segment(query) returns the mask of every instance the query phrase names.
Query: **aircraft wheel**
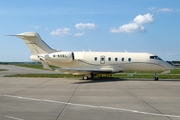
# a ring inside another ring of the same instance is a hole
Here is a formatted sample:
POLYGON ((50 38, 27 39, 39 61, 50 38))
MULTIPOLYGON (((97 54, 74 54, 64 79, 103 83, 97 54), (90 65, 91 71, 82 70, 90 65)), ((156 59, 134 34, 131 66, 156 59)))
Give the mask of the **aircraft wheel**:
POLYGON ((88 76, 83 76, 83 80, 88 80, 88 76))
POLYGON ((158 81, 159 77, 158 79, 158 73, 156 71, 154 75, 154 80, 157 81, 158 81))
POLYGON ((158 81, 160 79, 158 77, 154 77, 154 81, 158 81))
POLYGON ((92 72, 89 78, 88 76, 89 79, 93 79, 94 78, 94 74, 92 72))

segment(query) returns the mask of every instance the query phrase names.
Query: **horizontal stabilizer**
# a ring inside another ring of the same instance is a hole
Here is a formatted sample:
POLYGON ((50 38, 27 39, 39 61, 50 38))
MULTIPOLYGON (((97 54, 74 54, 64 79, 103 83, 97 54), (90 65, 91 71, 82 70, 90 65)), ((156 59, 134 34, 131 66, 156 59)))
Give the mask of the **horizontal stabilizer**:
POLYGON ((37 36, 39 35, 34 32, 24 32, 26 33, 22 33, 14 35, 5 35, 8 36, 15 36, 20 38, 25 37, 39 37, 37 36))
POLYGON ((34 32, 25 32, 23 33, 22 33, 14 35, 5 35, 8 36, 15 36, 24 40, 24 41, 30 50, 33 55, 44 54, 55 52, 57 52, 57 50, 55 50, 48 46, 41 38, 38 33, 34 32))
POLYGON ((33 34, 25 35, 18 34, 16 35, 4 35, 7 36, 15 36, 20 38, 23 37, 35 37, 37 36, 33 34))

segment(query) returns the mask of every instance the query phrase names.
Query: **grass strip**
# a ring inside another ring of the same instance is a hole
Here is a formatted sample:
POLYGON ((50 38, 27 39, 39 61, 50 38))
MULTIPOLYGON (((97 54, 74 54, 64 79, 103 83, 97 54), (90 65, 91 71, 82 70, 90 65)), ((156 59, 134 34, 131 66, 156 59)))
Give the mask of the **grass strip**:
POLYGON ((3 77, 33 77, 46 78, 69 78, 76 77, 78 76, 74 76, 71 74, 17 74, 13 75, 6 75, 3 77))
POLYGON ((8 69, 0 69, 0 71, 8 71, 8 69))
MULTIPOLYGON (((42 65, 40 64, 15 64, 15 66, 24 67, 31 68, 44 70, 42 65)), ((55 68, 55 66, 49 65, 51 69, 52 67, 52 69, 55 68)))
MULTIPOLYGON (((154 78, 154 74, 136 74, 133 76, 128 76, 125 74, 114 74, 114 77, 123 78, 151 78, 149 79, 154 78)), ((160 74, 157 76, 161 79, 180 79, 180 75, 174 75, 164 74, 160 74)))
MULTIPOLYGON (((42 78, 81 78, 81 76, 74 76, 71 74, 16 74, 14 75, 6 75, 3 77, 27 77, 42 78)), ((111 77, 118 78, 148 78, 152 79, 154 77, 153 73, 151 76, 151 74, 145 75, 147 74, 141 74, 139 75, 137 74, 133 76, 128 76, 125 74, 115 74, 111 77)), ((171 75, 165 74, 167 75, 162 74, 164 75, 158 75, 160 79, 180 79, 180 75, 171 75)))

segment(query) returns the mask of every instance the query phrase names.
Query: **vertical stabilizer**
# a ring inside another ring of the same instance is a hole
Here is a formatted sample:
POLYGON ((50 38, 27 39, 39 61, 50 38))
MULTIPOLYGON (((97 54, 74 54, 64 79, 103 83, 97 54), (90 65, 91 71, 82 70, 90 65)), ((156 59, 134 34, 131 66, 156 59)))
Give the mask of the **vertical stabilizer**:
POLYGON ((41 54, 45 54, 55 52, 58 50, 55 50, 49 47, 41 38, 38 33, 34 32, 24 32, 26 33, 22 33, 15 35, 9 35, 11 36, 15 36, 24 40, 24 41, 30 50, 33 55, 41 54))

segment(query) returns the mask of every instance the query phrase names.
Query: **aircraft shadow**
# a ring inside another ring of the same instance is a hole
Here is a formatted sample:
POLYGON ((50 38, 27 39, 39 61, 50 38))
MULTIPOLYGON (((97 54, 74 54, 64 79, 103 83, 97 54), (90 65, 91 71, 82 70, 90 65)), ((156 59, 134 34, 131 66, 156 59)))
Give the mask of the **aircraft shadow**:
POLYGON ((82 81, 73 83, 74 84, 82 84, 93 83, 97 83, 110 82, 125 81, 150 81, 159 82, 163 81, 170 82, 180 82, 180 79, 161 79, 157 81, 155 81, 152 79, 142 79, 134 78, 136 79, 122 78, 95 78, 91 80, 87 80, 79 79, 82 81))
POLYGON ((79 84, 92 83, 96 83, 107 82, 111 82, 124 81, 128 80, 129 79, 119 78, 108 78, 102 77, 104 78, 94 78, 90 80, 86 80, 80 79, 82 81, 73 83, 75 84, 79 84))

